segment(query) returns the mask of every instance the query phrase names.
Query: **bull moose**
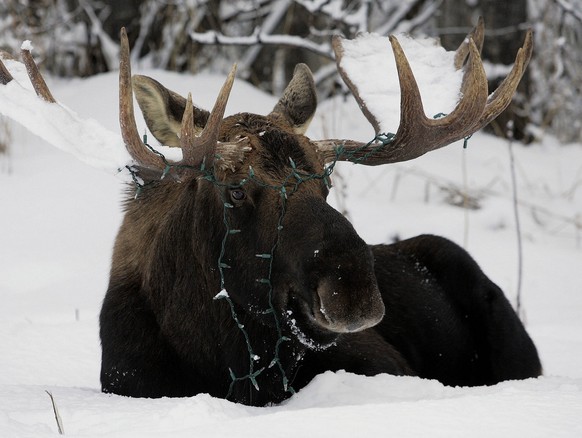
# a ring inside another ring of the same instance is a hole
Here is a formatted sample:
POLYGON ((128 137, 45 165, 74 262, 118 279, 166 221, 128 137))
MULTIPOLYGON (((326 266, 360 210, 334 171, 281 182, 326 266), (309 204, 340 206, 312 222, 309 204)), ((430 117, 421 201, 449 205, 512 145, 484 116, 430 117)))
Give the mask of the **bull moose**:
MULTIPOLYGON (((236 70, 231 70, 211 112, 193 106, 191 96, 185 99, 148 76, 131 76, 127 35, 121 31, 120 80, 120 122, 123 142, 133 160, 128 167, 137 185, 131 185, 125 205, 125 216, 115 243, 109 284, 100 315, 102 354, 101 382, 103 392, 136 397, 189 396, 204 393, 255 406, 282 401, 323 371, 341 369, 365 375, 385 373, 435 379, 447 385, 489 385, 505 380, 540 376, 541 366, 535 346, 504 295, 463 249, 442 237, 424 235, 388 245, 366 245, 345 217, 328 205, 329 165, 342 160, 355 160, 363 165, 379 165, 408 160, 467 136, 489 123, 507 106, 531 56, 532 39, 529 33, 508 77, 490 96, 479 53, 484 29, 481 21, 457 51, 456 66, 464 69, 461 99, 452 114, 437 120, 425 117, 416 81, 397 39, 391 36, 401 88, 401 122, 395 137, 388 140, 378 137, 370 144, 338 139, 312 140, 304 135, 316 109, 316 93, 310 69, 301 63, 272 112, 265 116, 243 112, 222 119, 236 70), (182 160, 171 162, 143 142, 138 134, 133 111, 134 93, 150 131, 162 144, 182 148, 182 160)), ((342 38, 333 39, 339 71, 378 135, 379 125, 341 65, 342 38)), ((39 97, 55 102, 26 50, 23 57, 39 97)), ((7 85, 13 78, 2 64, 0 78, 7 85)))

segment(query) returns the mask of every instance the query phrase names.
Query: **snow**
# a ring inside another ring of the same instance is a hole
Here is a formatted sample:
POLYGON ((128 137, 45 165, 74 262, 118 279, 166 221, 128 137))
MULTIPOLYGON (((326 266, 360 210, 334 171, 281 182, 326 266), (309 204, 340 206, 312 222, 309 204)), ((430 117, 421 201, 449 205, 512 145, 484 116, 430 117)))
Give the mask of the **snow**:
MULTIPOLYGON (((582 435, 582 282, 579 272, 582 265, 582 144, 560 147, 552 137, 530 147, 515 146, 524 247, 523 301, 527 326, 540 352, 546 376, 538 379, 505 382, 491 387, 451 388, 432 380, 391 376, 361 377, 341 372, 324 374, 279 407, 252 408, 204 395, 180 399, 137 399, 101 394, 99 382, 100 352, 97 317, 107 284, 113 240, 121 221, 122 180, 85 163, 49 145, 51 139, 44 129, 36 136, 11 123, 13 142, 9 156, 0 156, 0 169, 0 297, 0 437, 54 437, 58 431, 47 390, 53 394, 68 437, 222 437, 226 436, 279 437, 427 436, 458 437, 573 437, 582 435)), ((512 302, 516 302, 517 264, 507 143, 484 134, 475 134, 464 151, 460 142, 406 163, 376 168, 339 163, 332 177, 337 186, 329 197, 331 203, 345 207, 355 228, 369 243, 388 242, 395 234, 403 238, 427 232, 443 235, 461 244, 468 229, 467 248, 490 277, 503 288, 512 302), (445 202, 448 187, 462 187, 462 161, 466 162, 469 193, 480 195, 481 208, 467 212, 445 202)), ((85 80, 49 80, 54 95, 66 106, 117 134, 117 75, 107 74, 85 80)), ((323 102, 307 135, 315 139, 344 137, 364 141, 374 134, 354 102, 338 100, 323 102)), ((187 76, 158 71, 145 72, 183 95, 193 89, 196 103, 210 108, 224 78, 207 75, 187 76)), ((267 113, 277 101, 237 80, 227 110, 267 113)), ((97 145, 80 135, 76 140, 79 150, 97 145)), ((390 99, 393 111, 399 100, 390 99)), ((13 112, 18 110, 17 102, 11 102, 13 112)), ((51 118, 41 120, 46 128, 51 118)), ((145 129, 139 118, 138 129, 145 129)))
POLYGON ((218 293, 214 296, 215 301, 217 299, 222 299, 230 297, 226 289, 223 289, 218 293))
POLYGON ((118 173, 131 159, 124 147, 120 134, 106 129, 93 119, 86 119, 79 117, 75 111, 71 111, 64 104, 58 105, 37 98, 35 92, 30 89, 30 83, 27 79, 24 66, 18 62, 10 60, 4 60, 5 65, 12 73, 15 80, 0 88, 0 114, 10 118, 25 126, 32 132, 56 147, 73 154, 79 159, 95 167, 103 169, 111 173, 118 173), (83 138, 83 142, 78 141, 83 138))
POLYGON ((30 40, 26 40, 22 43, 21 48, 21 50, 25 50, 31 52, 33 51, 33 45, 31 41, 30 40))
MULTIPOLYGON (((393 102, 400 102, 400 90, 394 57, 389 38, 371 33, 366 33, 353 40, 343 40, 344 55, 341 65, 353 82, 357 84, 360 96, 365 102, 370 111, 378 120, 381 132, 388 133, 396 133, 400 118, 400 107, 393 102)), ((449 52, 437 44, 436 40, 431 38, 412 38, 406 35, 398 35, 397 38, 408 59, 423 99, 425 113, 429 118, 441 113, 448 114, 453 110, 459 98, 459 92, 462 79, 462 70, 454 70, 454 52, 449 52)))

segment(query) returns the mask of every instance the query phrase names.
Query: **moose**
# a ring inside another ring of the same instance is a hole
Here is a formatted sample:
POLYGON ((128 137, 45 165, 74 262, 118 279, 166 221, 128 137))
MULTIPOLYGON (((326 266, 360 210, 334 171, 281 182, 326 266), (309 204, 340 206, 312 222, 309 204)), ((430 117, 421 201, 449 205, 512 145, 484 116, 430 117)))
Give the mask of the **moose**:
MULTIPOLYGON (((505 296, 461 247, 439 236, 423 235, 389 244, 367 246, 347 219, 325 202, 330 189, 328 168, 336 161, 356 160, 360 165, 381 165, 409 160, 468 136, 490 122, 508 105, 532 53, 532 35, 528 33, 510 74, 490 96, 479 52, 483 41, 482 20, 456 51, 455 67, 464 69, 460 100, 454 111, 439 120, 426 118, 415 78, 397 38, 390 37, 401 87, 401 120, 395 137, 380 144, 336 139, 312 140, 304 135, 316 109, 316 91, 309 67, 299 63, 283 95, 268 116, 244 113, 223 117, 236 72, 231 70, 210 113, 193 105, 191 94, 186 99, 147 76, 131 75, 127 34, 122 28, 119 81, 121 137, 132 160, 128 167, 134 180, 125 203, 125 215, 114 246, 109 284, 100 313, 100 335, 102 347, 101 391, 133 397, 182 397, 204 393, 255 406, 280 402, 309 383, 319 372, 343 370, 369 376, 385 373, 435 379, 447 385, 490 385, 504 380, 537 377, 542 371, 536 348, 505 296), (134 116, 134 94, 150 131, 161 144, 181 148, 182 160, 170 161, 147 144, 138 133, 134 116)), ((342 67, 342 38, 332 40, 339 71, 369 121, 379 135, 378 115, 372 113, 358 93, 358 86, 342 67)), ((60 110, 31 58, 24 49, 23 58, 38 96, 60 110)), ((13 78, 4 65, 0 65, 0 81, 8 87, 13 78)))

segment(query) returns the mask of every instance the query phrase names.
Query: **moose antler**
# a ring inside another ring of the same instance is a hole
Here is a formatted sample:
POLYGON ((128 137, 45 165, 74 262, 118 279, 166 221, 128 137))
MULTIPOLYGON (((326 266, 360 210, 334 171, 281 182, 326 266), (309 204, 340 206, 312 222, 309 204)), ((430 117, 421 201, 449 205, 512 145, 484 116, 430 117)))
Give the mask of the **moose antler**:
MULTIPOLYGON (((195 133, 193 119, 193 110, 191 94, 190 93, 182 121, 181 144, 183 159, 175 163, 171 163, 174 169, 199 169, 203 163, 206 168, 210 168, 214 163, 215 155, 219 154, 228 167, 237 161, 242 161, 245 152, 249 150, 248 139, 242 139, 238 142, 232 143, 218 142, 220 127, 236 73, 236 63, 232 68, 223 85, 205 126, 198 137, 195 133)), ((149 170, 156 170, 165 171, 166 163, 160 155, 154 152, 142 142, 136 127, 133 108, 133 97, 131 83, 131 70, 129 58, 129 44, 125 28, 122 28, 121 33, 120 71, 119 86, 120 122, 123 140, 130 154, 138 165, 149 170)))
POLYGON ((0 113, 14 120, 55 146, 77 156, 80 160, 113 173, 117 173, 129 159, 126 150, 121 147, 121 140, 118 134, 111 131, 94 121, 81 119, 76 113, 65 107, 56 103, 30 54, 31 46, 28 42, 22 45, 21 53, 26 69, 21 63, 5 56, 4 61, 12 67, 12 75, 1 60, 0 61, 0 100, 0 113), (23 87, 19 82, 24 82, 27 74, 35 91, 23 87))
MULTIPOLYGON (((406 57, 397 39, 393 35, 389 38, 395 58, 399 78, 401 94, 401 110, 400 123, 396 135, 389 143, 383 145, 378 139, 370 144, 351 140, 328 139, 313 142, 324 162, 341 161, 352 161, 367 165, 379 165, 410 160, 470 135, 490 122, 508 106, 530 59, 533 47, 531 30, 527 32, 524 44, 519 50, 512 70, 497 89, 488 97, 487 80, 479 54, 485 29, 481 18, 476 27, 467 37, 457 50, 455 56, 455 68, 460 69, 467 58, 460 92, 462 96, 455 109, 448 116, 438 119, 432 119, 425 116, 421 96, 413 73, 406 57)), ((362 111, 375 130, 377 136, 381 133, 378 119, 369 109, 360 95, 357 86, 342 67, 343 50, 341 37, 335 37, 333 43, 338 69, 342 78, 356 99, 362 111)))
MULTIPOLYGON (((10 90, 3 89, 3 103, 0 107, 1 112, 21 123, 33 132, 45 138, 59 148, 64 148, 93 165, 112 167, 110 151, 116 150, 115 156, 119 157, 119 143, 123 142, 127 151, 133 160, 137 171, 152 176, 168 173, 177 178, 186 172, 199 170, 204 162, 204 168, 209 168, 214 164, 215 156, 220 156, 220 166, 224 168, 233 168, 244 159, 245 153, 249 150, 248 139, 243 138, 236 142, 219 142, 218 137, 221 123, 235 75, 236 66, 233 67, 220 92, 205 128, 199 136, 194 135, 191 110, 184 114, 182 141, 183 159, 177 162, 167 162, 163 157, 144 144, 139 135, 134 116, 129 49, 127 34, 124 28, 120 32, 121 44, 119 78, 119 99, 121 138, 93 121, 80 119, 74 112, 58 104, 53 97, 31 55, 28 45, 23 45, 22 56, 28 75, 36 93, 41 99, 32 99, 29 91, 18 85, 2 61, 0 59, 0 83, 6 85, 12 82, 10 90), (29 112, 34 112, 34 117, 18 112, 10 111, 10 103, 22 107, 21 101, 27 102, 29 112), (60 129, 53 121, 66 119, 68 126, 66 130, 60 129), (78 142, 83 142, 86 146, 82 152, 77 149, 78 142), (46 119, 48 123, 38 124, 39 117, 46 119), (37 125, 54 132, 41 131, 37 125), (86 156, 87 150, 96 156, 86 156)), ((128 159, 124 157, 115 159, 115 170, 121 168, 128 159)))
MULTIPOLYGON (((183 159, 175 163, 171 163, 174 169, 199 169, 202 165, 208 169, 213 165, 216 153, 222 158, 223 167, 232 167, 234 163, 242 161, 245 153, 250 149, 248 139, 244 138, 234 143, 219 142, 218 138, 221 124, 235 76, 236 68, 236 63, 232 68, 223 85, 205 126, 198 137, 195 133, 193 119, 193 110, 191 94, 189 94, 185 112, 182 119, 181 144, 183 159)), ((130 154, 138 165, 147 169, 164 171, 167 166, 163 158, 148 147, 141 140, 136 127, 133 109, 133 97, 131 83, 131 70, 129 58, 129 44, 125 28, 121 29, 120 77, 119 81, 120 103, 120 122, 123 139, 130 154)))

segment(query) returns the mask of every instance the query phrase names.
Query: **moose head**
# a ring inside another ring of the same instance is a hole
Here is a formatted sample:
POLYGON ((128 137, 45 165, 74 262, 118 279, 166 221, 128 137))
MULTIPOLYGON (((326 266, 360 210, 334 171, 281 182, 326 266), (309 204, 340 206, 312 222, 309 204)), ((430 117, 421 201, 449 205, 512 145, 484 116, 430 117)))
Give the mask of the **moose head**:
MULTIPOLYGON (((224 396, 226 382, 215 387, 199 380, 224 379, 224 374, 258 376, 251 369, 268 369, 274 350, 281 348, 280 374, 291 375, 305 349, 325 349, 343 334, 361 332, 378 324, 386 313, 374 270, 374 258, 370 249, 344 217, 327 204, 330 168, 337 161, 355 161, 364 165, 379 165, 409 160, 472 134, 495 118, 508 105, 532 53, 531 33, 517 56, 514 67, 499 88, 490 95, 479 53, 483 36, 482 21, 456 51, 456 68, 465 68, 458 106, 448 116, 434 120, 425 116, 418 86, 398 39, 390 37, 399 76, 401 95, 401 120, 396 135, 388 141, 382 138, 377 115, 372 113, 358 92, 358 86, 342 68, 343 40, 337 36, 333 41, 339 72, 378 135, 369 143, 339 139, 312 140, 304 135, 316 109, 316 91, 309 67, 300 63, 280 100, 267 116, 245 113, 223 117, 237 68, 231 70, 210 113, 193 105, 191 94, 186 99, 149 77, 131 75, 127 34, 122 29, 119 80, 120 95, 119 104, 122 141, 133 161, 127 166, 138 186, 127 200, 125 218, 116 240, 108 291, 101 316, 103 355, 102 383, 105 391, 131 395, 183 395, 205 391, 224 396), (140 139, 134 117, 133 100, 134 92, 149 129, 161 144, 181 148, 183 159, 171 162, 140 139), (252 332, 256 338, 250 365, 240 359, 253 342, 252 332), (238 329, 243 330, 247 342, 232 346, 238 329), (229 309, 214 300, 217 295, 229 298, 229 309), (198 379, 190 391, 184 382, 198 379), (231 346, 217 352, 215 345, 231 346), (144 358, 147 351, 155 351, 152 357, 144 358), (132 375, 131 383, 120 377, 132 375)), ((37 94, 58 111, 69 111, 56 104, 26 49, 22 53, 37 94)), ((0 81, 8 85, 13 78, 0 62, 0 81)), ((264 402, 282 399, 280 395, 267 395, 264 402)))

